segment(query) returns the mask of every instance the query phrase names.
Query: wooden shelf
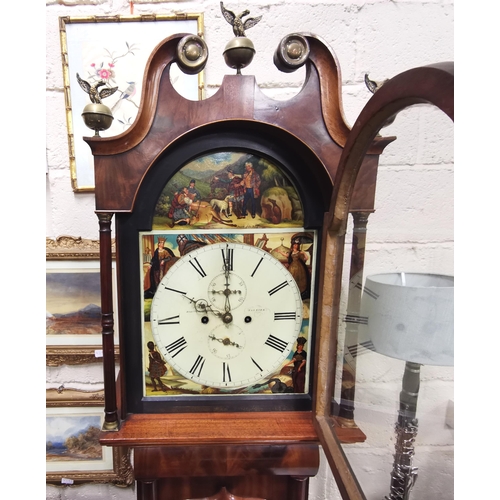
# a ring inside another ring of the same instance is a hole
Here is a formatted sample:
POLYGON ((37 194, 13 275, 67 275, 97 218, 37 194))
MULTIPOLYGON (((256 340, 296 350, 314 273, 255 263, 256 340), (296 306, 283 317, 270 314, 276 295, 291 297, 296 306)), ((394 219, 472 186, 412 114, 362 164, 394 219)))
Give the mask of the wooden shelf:
POLYGON ((101 433, 101 444, 119 446, 119 445, 132 446, 191 444, 201 445, 206 444, 246 444, 250 442, 258 444, 278 444, 304 442, 314 443, 318 441, 313 424, 312 413, 308 412, 258 412, 254 413, 218 413, 196 414, 132 414, 123 422, 119 431, 101 433))
MULTIPOLYGON (((196 414, 132 414, 121 424, 121 428, 117 431, 102 432, 100 441, 102 445, 135 447, 155 445, 227 445, 255 443, 264 444, 319 443, 311 412, 257 412, 255 413, 218 413, 196 414)), ((339 440, 343 443, 352 443, 364 441, 366 437, 359 428, 349 428, 337 426, 339 440)))

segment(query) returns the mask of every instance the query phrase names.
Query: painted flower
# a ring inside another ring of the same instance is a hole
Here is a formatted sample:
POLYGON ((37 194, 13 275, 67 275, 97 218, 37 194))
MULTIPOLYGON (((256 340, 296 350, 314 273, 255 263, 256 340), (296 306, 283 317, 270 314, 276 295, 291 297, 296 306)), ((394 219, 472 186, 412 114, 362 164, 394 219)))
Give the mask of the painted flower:
POLYGON ((106 69, 102 69, 98 71, 98 73, 99 77, 103 80, 107 80, 112 77, 112 73, 110 70, 106 69))

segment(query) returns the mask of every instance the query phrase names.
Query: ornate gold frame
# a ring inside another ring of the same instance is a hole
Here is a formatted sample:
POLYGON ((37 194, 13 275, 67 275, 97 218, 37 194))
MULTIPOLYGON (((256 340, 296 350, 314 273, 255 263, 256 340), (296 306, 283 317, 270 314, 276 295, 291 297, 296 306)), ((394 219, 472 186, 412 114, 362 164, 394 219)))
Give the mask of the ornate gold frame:
MULTIPOLYGON (((111 483, 117 486, 126 487, 132 485, 134 481, 133 470, 131 463, 131 449, 124 447, 113 447, 113 470, 46 472, 46 483, 67 487, 61 483, 63 478, 70 479, 74 484, 91 483, 111 483)), ((46 407, 102 407, 104 404, 104 390, 93 392, 59 388, 46 390, 46 407)))
MULTIPOLYGON (((46 238, 46 260, 99 260, 99 240, 84 239, 80 237, 68 236, 61 236, 55 239, 46 238)), ((63 365, 78 365, 101 362, 102 358, 96 356, 96 350, 102 349, 101 345, 78 346, 56 345, 46 347, 46 366, 53 367, 63 365)), ((118 363, 119 356, 119 348, 115 345, 115 358, 118 363)), ((114 240, 113 242, 113 257, 114 255, 114 240)))
MULTIPOLYGON (((113 16, 59 17, 59 26, 61 49, 66 117, 68 136, 69 157, 72 188, 74 192, 94 192, 95 186, 79 186, 78 184, 76 163, 71 96, 70 89, 70 84, 68 50, 66 27, 67 24, 83 23, 116 23, 170 21, 182 21, 197 20, 197 35, 203 38, 204 26, 204 20, 203 13, 177 13, 173 14, 148 14, 129 16, 123 16, 119 15, 113 16)), ((198 75, 198 99, 204 99, 204 84, 203 70, 198 75)))
POLYGON ((80 406, 100 406, 104 404, 104 389, 97 391, 86 391, 75 389, 67 389, 62 386, 58 388, 46 389, 46 407, 69 407, 77 405, 80 406))
MULTIPOLYGON (((63 260, 80 259, 99 260, 99 240, 85 239, 78 237, 62 235, 56 238, 57 239, 46 238, 46 260, 63 260)), ((112 243, 113 249, 113 258, 114 256, 114 239, 112 243)))

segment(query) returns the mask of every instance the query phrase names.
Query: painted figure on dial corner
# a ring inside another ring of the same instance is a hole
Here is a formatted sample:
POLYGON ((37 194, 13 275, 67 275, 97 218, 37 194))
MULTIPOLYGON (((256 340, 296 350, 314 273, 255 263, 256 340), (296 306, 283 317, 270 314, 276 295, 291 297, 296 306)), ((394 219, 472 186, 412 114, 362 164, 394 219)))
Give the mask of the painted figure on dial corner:
POLYGON ((145 273, 144 286, 145 294, 145 298, 152 298, 161 280, 170 268, 178 259, 170 248, 165 247, 165 238, 161 236, 158 240, 158 244, 149 263, 149 272, 145 273))
POLYGON ((292 364, 293 362, 292 377, 293 388, 295 393, 305 393, 305 377, 306 369, 307 353, 304 349, 304 346, 307 341, 305 337, 299 337, 297 340, 297 347, 290 364, 292 364))
POLYGON ((288 269, 294 278, 300 290, 302 299, 309 298, 310 292, 310 272, 306 264, 308 256, 301 248, 301 240, 297 238, 292 241, 292 245, 288 257, 288 269))
POLYGON ((154 342, 150 341, 147 344, 149 354, 148 352, 149 365, 148 369, 150 377, 153 387, 153 392, 157 392, 159 387, 162 391, 166 392, 168 388, 163 382, 160 378, 167 373, 167 369, 165 361, 162 358, 160 353, 156 349, 154 342))

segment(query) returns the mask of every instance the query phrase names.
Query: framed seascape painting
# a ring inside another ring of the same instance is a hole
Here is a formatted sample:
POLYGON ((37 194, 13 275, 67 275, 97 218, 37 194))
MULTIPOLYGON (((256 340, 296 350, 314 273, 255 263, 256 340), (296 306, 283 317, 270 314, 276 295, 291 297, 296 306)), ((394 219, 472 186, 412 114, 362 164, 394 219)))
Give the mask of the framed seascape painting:
MULTIPOLYGON (((101 307, 100 300, 100 277, 98 255, 94 249, 98 242, 71 237, 63 237, 56 240, 47 239, 46 270, 46 332, 47 366, 54 366, 65 364, 82 364, 101 360, 99 352, 102 344, 101 307)), ((115 340, 118 344, 118 334, 115 340)))
POLYGON ((93 393, 82 393, 64 398, 56 397, 63 391, 47 390, 46 427, 46 482, 54 484, 75 484, 87 482, 109 482, 124 486, 132 485, 133 477, 129 450, 125 448, 111 448, 99 445, 99 437, 104 418, 103 408, 98 402, 102 397, 102 393, 95 393, 96 397, 92 399, 93 393))
MULTIPOLYGON (((144 71, 149 57, 154 48, 168 36, 179 33, 189 33, 203 35, 203 15, 194 13, 186 14, 179 13, 171 15, 59 17, 59 25, 66 106, 71 177, 73 190, 77 192, 94 191, 93 157, 90 148, 83 140, 84 136, 94 135, 85 125, 80 116, 85 106, 90 103, 88 94, 83 91, 79 83, 77 75, 91 86, 101 81, 105 84, 102 88, 118 88, 115 92, 105 100, 105 104, 111 109, 114 119, 110 128, 100 134, 104 137, 110 137, 123 133, 134 122, 140 103, 144 71)), ((183 97, 192 100, 202 99, 203 79, 203 71, 198 75, 186 75, 175 64, 171 71, 172 84, 183 97)))

